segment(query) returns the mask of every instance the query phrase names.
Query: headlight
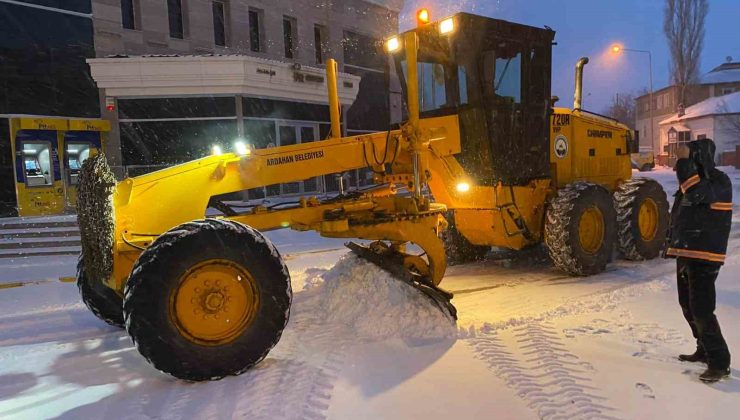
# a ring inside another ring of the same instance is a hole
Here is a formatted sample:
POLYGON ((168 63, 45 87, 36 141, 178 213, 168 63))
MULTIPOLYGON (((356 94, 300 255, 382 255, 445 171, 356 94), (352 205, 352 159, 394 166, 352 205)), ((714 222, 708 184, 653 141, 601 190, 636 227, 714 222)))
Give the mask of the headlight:
POLYGON ((222 148, 218 145, 213 145, 211 150, 212 154, 213 155, 217 156, 222 154, 222 148))
POLYGON ((439 26, 439 30, 441 34, 447 34, 453 32, 455 28, 454 22, 454 18, 448 18, 441 21, 439 26))
POLYGON ((251 150, 244 141, 238 141, 234 143, 234 149, 237 154, 243 156, 248 156, 251 154, 251 150))
POLYGON ((386 50, 391 53, 392 53, 400 49, 400 41, 398 37, 393 37, 386 41, 386 50))
POLYGON ((456 188, 458 192, 463 193, 468 192, 470 189, 470 184, 466 182, 461 182, 457 184, 456 188))

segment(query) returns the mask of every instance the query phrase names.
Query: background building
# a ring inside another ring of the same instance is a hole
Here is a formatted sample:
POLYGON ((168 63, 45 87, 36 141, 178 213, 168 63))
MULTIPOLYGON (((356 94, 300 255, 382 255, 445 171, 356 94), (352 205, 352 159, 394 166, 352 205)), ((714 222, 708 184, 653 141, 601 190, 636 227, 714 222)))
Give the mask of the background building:
POLYGON ((13 214, 16 201, 16 194, 14 180, 13 157, 11 149, 8 118, 17 115, 61 116, 66 117, 96 117, 100 116, 98 91, 90 75, 85 59, 94 57, 94 34, 90 0, 38 0, 16 1, 0 0, 0 216, 13 214))
MULTIPOLYGON (((673 149, 670 149, 666 137, 661 134, 661 122, 679 112, 678 93, 678 86, 669 86, 654 92, 652 108, 652 130, 651 130, 650 107, 650 95, 646 94, 636 98, 636 129, 640 131, 641 139, 641 146, 653 147, 660 164, 667 164, 676 155, 671 155, 673 149)), ((696 86, 691 87, 687 93, 687 103, 683 104, 686 108, 710 98, 729 94, 740 91, 740 62, 728 61, 700 77, 699 82, 696 86)))
MULTIPOLYGON (((111 131, 109 155, 114 165, 124 167, 130 175, 203 156, 213 143, 230 144, 245 133, 249 141, 259 147, 317 140, 328 135, 329 119, 324 86, 316 89, 317 95, 307 97, 270 94, 248 80, 253 74, 230 73, 224 62, 238 60, 246 67, 269 73, 272 88, 277 91, 303 87, 294 82, 310 73, 305 83, 323 84, 323 66, 328 58, 336 58, 343 73, 360 77, 350 89, 357 95, 348 102, 343 117, 344 132, 349 135, 388 129, 391 118, 391 97, 387 89, 389 74, 382 49, 382 39, 396 32, 402 1, 350 0, 340 2, 273 0, 92 0, 96 57, 113 57, 96 60, 90 64, 98 67, 95 76, 99 83, 104 78, 113 84, 104 87, 132 87, 138 70, 145 67, 153 70, 171 65, 187 71, 187 67, 176 65, 199 55, 200 64, 207 62, 224 71, 223 78, 243 78, 243 82, 224 81, 232 90, 220 88, 198 93, 188 89, 187 82, 174 73, 159 75, 182 88, 152 93, 151 79, 138 85, 149 90, 115 97, 101 90, 101 95, 116 103, 114 111, 103 111, 104 118, 112 120, 121 131, 111 131), (138 61, 138 66, 105 66, 105 60, 126 64, 125 58, 138 61)), ((321 180, 267 189, 268 195, 337 189, 333 176, 321 180)), ((364 183, 368 179, 359 172, 350 177, 351 184, 364 183)), ((400 95, 393 101, 400 114, 400 95)))
MULTIPOLYGON (((398 31, 398 17, 403 0, 353 0, 333 1, 285 0, 0 0, 0 202, 13 207, 14 191, 7 122, 7 117, 16 114, 71 117, 104 118, 114 123, 105 149, 118 174, 137 174, 203 156, 213 143, 229 144, 243 132, 252 133, 257 146, 281 145, 281 134, 290 142, 290 125, 296 142, 315 140, 326 136, 329 119, 324 94, 309 97, 284 93, 278 98, 249 90, 250 83, 230 83, 242 87, 240 91, 195 94, 191 91, 108 99, 92 78, 87 59, 113 56, 112 61, 126 59, 155 65, 166 59, 192 61, 193 56, 208 57, 216 61, 241 60, 245 65, 266 64, 295 78, 308 76, 307 84, 318 84, 311 74, 322 74, 325 61, 331 57, 339 61, 341 73, 360 77, 350 89, 353 99, 344 101, 343 130, 347 135, 388 129, 390 121, 400 119, 400 94, 387 92, 389 75, 380 46, 383 38, 398 31)), ((337 189, 335 176, 311 183, 267 189, 269 194, 337 189)), ((358 171, 349 177, 350 184, 364 183, 368 178, 358 171)))
POLYGON ((737 165, 740 158, 736 153, 740 146, 740 90, 737 92, 709 98, 687 108, 683 115, 675 114, 661 121, 660 126, 661 143, 667 145, 670 163, 674 164, 677 147, 689 141, 704 138, 712 138, 717 145, 716 163, 723 165, 737 165))

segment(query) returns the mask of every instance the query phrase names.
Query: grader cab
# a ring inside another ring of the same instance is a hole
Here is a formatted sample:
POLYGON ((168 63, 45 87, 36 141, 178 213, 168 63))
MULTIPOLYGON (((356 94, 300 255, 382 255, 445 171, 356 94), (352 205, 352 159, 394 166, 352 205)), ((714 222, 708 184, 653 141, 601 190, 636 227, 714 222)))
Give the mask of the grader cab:
POLYGON ((550 92, 553 31, 462 13, 388 39, 385 45, 405 93, 406 119, 384 132, 341 138, 335 62, 327 63, 327 82, 332 128, 330 138, 316 142, 260 150, 241 143, 234 153, 219 154, 116 183, 102 156, 87 160, 82 170, 77 209, 83 245, 77 283, 87 307, 107 323, 125 327, 143 356, 156 368, 185 380, 210 380, 243 372, 263 359, 279 339, 288 320, 292 295, 289 273, 277 249, 259 232, 272 229, 314 230, 327 237, 371 240, 368 245, 349 243, 351 250, 424 293, 442 310, 455 317, 450 293, 438 288, 449 262, 479 258, 493 246, 518 249, 544 242, 556 266, 574 276, 602 272, 616 247, 626 259, 654 259, 663 244, 667 227, 667 199, 659 184, 647 179, 631 179, 630 154, 636 148, 634 133, 618 122, 580 109, 583 58, 577 66, 575 109, 555 108, 550 92), (344 192, 332 198, 304 197, 291 205, 236 208, 218 199, 224 194, 366 167, 373 169, 376 186, 344 192), (205 218, 208 207, 220 210, 223 216, 205 218), (423 252, 412 253, 409 244, 417 245, 423 252))

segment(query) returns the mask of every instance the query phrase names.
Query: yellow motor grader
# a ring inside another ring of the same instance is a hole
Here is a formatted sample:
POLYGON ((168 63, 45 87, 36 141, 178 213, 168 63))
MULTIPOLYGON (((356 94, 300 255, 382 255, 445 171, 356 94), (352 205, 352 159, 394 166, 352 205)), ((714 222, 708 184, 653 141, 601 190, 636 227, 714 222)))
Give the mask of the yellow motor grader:
POLYGON ((241 373, 262 360, 278 341, 289 317, 292 294, 289 273, 277 249, 259 232, 279 228, 318 232, 325 237, 365 239, 369 245, 348 244, 352 250, 423 292, 454 317, 450 294, 438 287, 449 263, 479 258, 493 246, 517 250, 544 242, 555 265, 571 275, 591 275, 604 270, 615 249, 630 260, 656 258, 667 231, 667 200, 661 186, 652 180, 631 178, 630 154, 638 149, 637 134, 616 121, 581 109, 582 74, 587 58, 577 62, 574 110, 556 107, 551 96, 551 68, 554 31, 461 13, 388 39, 384 46, 400 80, 406 102, 404 122, 383 132, 350 137, 341 137, 335 61, 326 66, 332 135, 323 141, 264 149, 241 144, 234 153, 218 154, 116 183, 102 155, 86 160, 81 175, 78 210, 83 247, 78 270, 78 285, 84 302, 98 317, 114 325, 125 326, 141 354, 157 369, 186 380, 208 380, 241 373), (331 198, 304 197, 294 203, 237 208, 220 199, 224 194, 368 167, 374 172, 374 187, 344 192, 331 198), (219 209, 223 216, 206 217, 207 208, 219 209))

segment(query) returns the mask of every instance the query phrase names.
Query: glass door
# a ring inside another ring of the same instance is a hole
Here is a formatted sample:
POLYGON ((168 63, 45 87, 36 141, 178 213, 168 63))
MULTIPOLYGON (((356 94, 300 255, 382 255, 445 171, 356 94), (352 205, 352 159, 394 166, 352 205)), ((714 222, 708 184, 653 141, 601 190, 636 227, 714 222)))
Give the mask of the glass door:
MULTIPOLYGON (((298 127, 294 125, 278 125, 278 146, 286 146, 299 144, 298 127)), ((300 193, 300 182, 293 182, 291 183, 286 183, 281 186, 281 195, 295 194, 300 193)))
MULTIPOLYGON (((306 143, 315 141, 317 138, 318 129, 317 125, 313 124, 314 125, 303 125, 299 127, 300 137, 301 143, 306 143)), ((318 177, 314 177, 303 181, 302 192, 307 193, 317 193, 319 190, 319 186, 318 177)))
MULTIPOLYGON (((315 141, 318 136, 318 124, 310 123, 282 122, 277 124, 277 132, 278 146, 286 146, 311 142, 315 141)), ((287 183, 281 185, 279 189, 276 188, 268 189, 268 195, 292 195, 304 193, 316 193, 319 189, 319 185, 318 178, 311 178, 303 181, 287 183)))

